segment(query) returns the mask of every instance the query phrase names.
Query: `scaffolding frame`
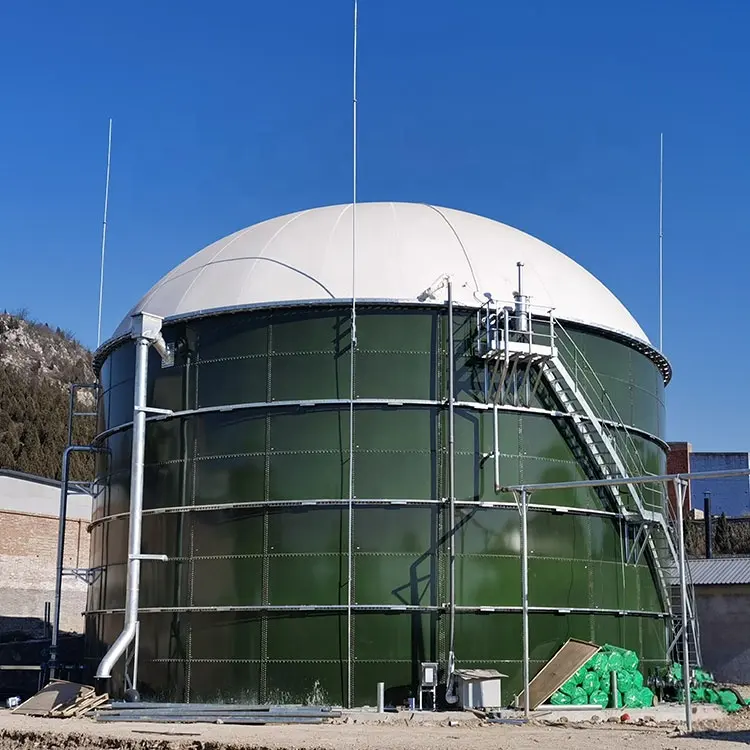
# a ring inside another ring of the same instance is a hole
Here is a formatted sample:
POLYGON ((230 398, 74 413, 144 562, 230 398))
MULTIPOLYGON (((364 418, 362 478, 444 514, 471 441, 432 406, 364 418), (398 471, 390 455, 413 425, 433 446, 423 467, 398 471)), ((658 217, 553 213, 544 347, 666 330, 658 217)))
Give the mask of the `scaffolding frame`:
MULTIPOLYGON (((692 714, 690 688, 691 676, 688 643, 687 573, 684 532, 684 504, 686 488, 692 480, 745 476, 750 476, 750 469, 721 471, 678 473, 674 474, 622 477, 607 479, 500 486, 499 491, 513 493, 520 516, 521 540, 522 637, 523 643, 523 678, 524 714, 527 719, 530 715, 529 702, 529 631, 528 627, 529 603, 527 516, 529 507, 528 500, 531 493, 574 488, 594 488, 618 485, 628 485, 673 482, 677 503, 678 537, 678 561, 681 611, 682 665, 683 689, 685 700, 685 719, 688 731, 692 731, 692 714)), ((695 611, 691 617, 696 617, 695 611)))

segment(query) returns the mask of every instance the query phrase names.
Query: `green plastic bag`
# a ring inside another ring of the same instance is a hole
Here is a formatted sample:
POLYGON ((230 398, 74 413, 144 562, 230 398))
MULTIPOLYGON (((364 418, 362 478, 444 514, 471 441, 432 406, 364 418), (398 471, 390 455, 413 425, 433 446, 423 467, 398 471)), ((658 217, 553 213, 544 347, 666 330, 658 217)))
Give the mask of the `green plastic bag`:
POLYGON ((584 678, 581 685, 588 695, 590 695, 599 690, 600 680, 598 676, 595 672, 588 672, 584 678))
POLYGON ((591 666, 589 669, 595 671, 601 675, 607 670, 608 660, 608 655, 603 652, 598 652, 590 661, 591 666))
POLYGON ((589 701, 588 695, 585 690, 581 687, 577 687, 574 695, 571 701, 573 705, 587 705, 589 701))
POLYGON ((643 707, 641 692, 636 690, 631 689, 623 694, 623 706, 629 708, 639 708, 643 707))
POLYGON ((691 698, 696 702, 712 702, 710 698, 709 692, 707 688, 702 687, 698 687, 691 690, 691 698))
POLYGON ((587 672, 585 665, 576 671, 571 679, 575 680, 576 684, 581 685, 586 676, 587 672))
POLYGON ((716 704, 721 702, 719 694, 717 691, 711 688, 705 689, 706 695, 705 700, 710 703, 716 704))
POLYGON ((606 673, 605 675, 600 678, 599 685, 599 691, 603 692, 607 695, 609 695, 611 691, 611 680, 610 673, 606 673))
POLYGON ((578 687, 575 681, 575 679, 571 678, 564 683, 559 689, 559 691, 568 696, 572 698, 575 694, 575 692, 578 687))
POLYGON ((607 708, 609 701, 609 696, 602 691, 597 690, 591 695, 589 700, 592 705, 598 705, 603 708, 607 708))
POLYGON ((712 674, 704 670, 696 669, 693 675, 697 683, 714 683, 715 681, 712 674))
POLYGON ((726 708, 727 707, 735 705, 739 705, 739 701, 737 695, 733 691, 729 690, 719 690, 718 693, 721 704, 726 708))
POLYGON ((625 670, 621 669, 616 671, 618 688, 622 693, 626 693, 634 687, 632 673, 625 670))
POLYGON ((603 648, 604 651, 611 653, 618 653, 622 658, 622 668, 629 670, 634 670, 637 668, 639 660, 637 655, 634 651, 609 644, 606 644, 603 648))
POLYGON ((623 658, 621 654, 617 652, 611 652, 608 657, 607 662, 607 667, 609 671, 617 671, 623 669, 623 658))
POLYGON ((550 701, 551 704, 556 706, 569 705, 571 704, 571 698, 567 695, 558 691, 551 696, 550 701))
POLYGON ((634 689, 640 689, 644 687, 645 682, 643 674, 639 671, 632 671, 632 685, 634 689))
POLYGON ((645 708, 649 708, 653 706, 655 696, 653 692, 650 688, 646 687, 642 687, 638 692, 639 693, 641 705, 645 708))

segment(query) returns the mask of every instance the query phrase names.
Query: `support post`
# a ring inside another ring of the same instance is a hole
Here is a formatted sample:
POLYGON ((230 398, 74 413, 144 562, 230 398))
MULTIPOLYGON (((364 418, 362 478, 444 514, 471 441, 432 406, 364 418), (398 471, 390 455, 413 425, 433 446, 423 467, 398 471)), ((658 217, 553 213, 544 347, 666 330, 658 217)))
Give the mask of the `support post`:
MULTIPOLYGON (((113 668, 137 635, 140 586, 140 568, 142 559, 141 546, 144 476, 144 461, 146 430, 148 357, 151 344, 164 357, 166 353, 166 346, 161 335, 161 318, 144 313, 133 316, 131 332, 136 347, 131 470, 127 572, 125 614, 123 629, 100 662, 95 676, 97 680, 109 679, 113 668)), ((138 664, 137 642, 133 660, 138 664)), ((134 681, 132 688, 138 689, 134 681)), ((137 666, 133 671, 137 676, 137 666)))
POLYGON ((528 526, 527 522, 528 494, 526 490, 522 488, 520 505, 521 525, 521 544, 522 608, 523 661, 524 711, 524 716, 528 719, 530 714, 529 699, 529 629, 528 625, 529 611, 528 580, 528 526))
POLYGON ((385 686, 384 682, 377 682, 377 712, 381 714, 385 712, 385 686))
POLYGON ((498 406, 496 401, 493 406, 493 447, 494 469, 494 490, 497 494, 500 490, 500 472, 499 449, 499 421, 498 406))
POLYGON ((138 671, 138 658, 140 643, 140 621, 136 620, 136 630, 134 640, 134 645, 132 681, 133 689, 137 691, 138 671))
POLYGON ((692 731, 692 713, 690 689, 690 669, 688 627, 687 594, 687 583, 684 534, 684 503, 686 484, 685 480, 675 478, 674 482, 677 505, 678 539, 679 543, 678 554, 678 559, 680 586, 681 627, 682 651, 683 689, 684 695, 686 723, 688 732, 692 731))

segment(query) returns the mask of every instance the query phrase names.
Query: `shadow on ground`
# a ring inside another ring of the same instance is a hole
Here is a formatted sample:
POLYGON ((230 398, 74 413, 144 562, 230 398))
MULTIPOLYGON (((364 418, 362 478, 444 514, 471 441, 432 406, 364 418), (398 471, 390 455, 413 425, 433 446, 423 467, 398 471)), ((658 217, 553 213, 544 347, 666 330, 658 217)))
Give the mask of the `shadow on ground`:
POLYGON ((723 742, 750 745, 750 730, 730 730, 726 731, 716 730, 704 730, 685 735, 691 739, 702 740, 719 741, 723 742))

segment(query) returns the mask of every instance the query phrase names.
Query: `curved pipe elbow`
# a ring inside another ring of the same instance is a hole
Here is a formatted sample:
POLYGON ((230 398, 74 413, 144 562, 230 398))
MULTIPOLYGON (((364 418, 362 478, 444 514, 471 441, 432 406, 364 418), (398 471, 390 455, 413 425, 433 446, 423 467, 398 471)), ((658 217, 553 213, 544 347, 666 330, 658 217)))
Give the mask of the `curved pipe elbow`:
POLYGON ((136 631, 136 621, 127 621, 122 631, 100 662, 95 675, 95 679, 110 679, 112 670, 117 662, 124 654, 127 648, 134 639, 136 631))

